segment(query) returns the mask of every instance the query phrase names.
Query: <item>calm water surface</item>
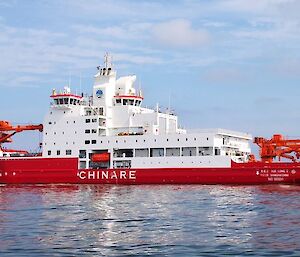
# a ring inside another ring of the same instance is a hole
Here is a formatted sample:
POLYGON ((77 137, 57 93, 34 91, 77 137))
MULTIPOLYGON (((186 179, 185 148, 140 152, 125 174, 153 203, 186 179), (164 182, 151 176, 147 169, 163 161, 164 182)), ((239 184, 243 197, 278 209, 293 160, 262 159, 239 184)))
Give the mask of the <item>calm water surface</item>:
POLYGON ((130 256, 134 255, 161 256, 222 256, 226 255, 239 256, 300 256, 300 186, 294 186, 182 186, 108 186, 46 185, 40 186, 30 185, 20 186, 0 186, 0 256, 130 256))

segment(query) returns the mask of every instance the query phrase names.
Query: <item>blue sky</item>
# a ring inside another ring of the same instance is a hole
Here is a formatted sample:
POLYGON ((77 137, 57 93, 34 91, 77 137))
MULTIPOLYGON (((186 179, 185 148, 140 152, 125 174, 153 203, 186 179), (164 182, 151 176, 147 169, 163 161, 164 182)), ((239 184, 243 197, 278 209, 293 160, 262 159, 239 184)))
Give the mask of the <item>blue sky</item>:
MULTIPOLYGON (((300 1, 294 0, 198 0, 150 1, 136 0, 108 1, 85 0, 19 1, 15 0, 7 1, 0 0, 0 119, 21 123, 40 123, 49 106, 51 88, 61 88, 67 84, 71 73, 72 89, 79 91, 80 73, 82 77, 82 89, 90 94, 96 65, 102 64, 103 54, 108 51, 113 55, 114 63, 119 75, 136 74, 146 97, 144 104, 148 106, 155 106, 157 102, 167 108, 170 95, 172 107, 180 117, 181 124, 186 128, 211 128, 218 127, 243 131, 259 136, 270 136, 274 133, 281 133, 291 137, 300 136, 299 86, 300 76, 300 1)), ((16 143, 23 143, 29 140, 35 141, 37 137, 34 133, 32 139, 17 137, 16 143)))

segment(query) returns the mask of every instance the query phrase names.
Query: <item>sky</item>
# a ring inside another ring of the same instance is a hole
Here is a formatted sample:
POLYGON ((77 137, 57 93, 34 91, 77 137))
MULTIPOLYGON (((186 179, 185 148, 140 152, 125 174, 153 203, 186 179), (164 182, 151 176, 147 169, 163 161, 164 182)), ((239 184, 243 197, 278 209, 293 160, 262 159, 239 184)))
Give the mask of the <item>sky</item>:
MULTIPOLYGON (((223 128, 251 133, 254 136, 270 137, 273 133, 280 133, 291 138, 300 136, 299 86, 300 74, 300 0, 174 0, 170 1, 150 0, 117 0, 113 1, 103 0, 12 0, 8 1, 0 0, 0 120, 8 120, 18 124, 31 123, 42 123, 45 114, 48 110, 52 88, 61 89, 70 82, 73 91, 91 93, 96 66, 103 64, 103 56, 108 51, 113 57, 114 65, 119 75, 137 74, 137 85, 142 88, 145 97, 144 106, 154 107, 158 102, 162 109, 167 108, 170 100, 171 106, 179 116, 180 124, 185 128, 223 128)), ((37 133, 28 133, 17 137, 14 144, 33 147, 40 138, 37 133)))

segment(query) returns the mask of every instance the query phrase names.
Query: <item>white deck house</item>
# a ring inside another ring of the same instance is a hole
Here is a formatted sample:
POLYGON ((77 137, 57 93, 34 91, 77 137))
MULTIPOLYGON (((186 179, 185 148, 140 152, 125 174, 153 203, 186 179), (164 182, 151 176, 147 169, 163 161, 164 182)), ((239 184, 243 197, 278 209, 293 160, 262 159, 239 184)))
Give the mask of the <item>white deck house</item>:
POLYGON ((98 68, 94 83, 92 96, 86 97, 72 94, 67 86, 61 93, 54 90, 51 96, 52 102, 44 121, 43 144, 43 157, 57 157, 70 156, 79 157, 79 168, 86 168, 153 168, 176 167, 230 167, 231 161, 242 162, 247 161, 250 150, 249 142, 252 137, 248 134, 220 129, 200 130, 196 132, 188 132, 178 127, 178 116, 167 113, 162 113, 158 110, 142 108, 143 96, 141 91, 137 91, 134 87, 136 76, 128 76, 117 78, 115 73, 106 55, 105 68, 98 68), (93 161, 93 155, 106 154, 107 159, 100 161, 93 161))

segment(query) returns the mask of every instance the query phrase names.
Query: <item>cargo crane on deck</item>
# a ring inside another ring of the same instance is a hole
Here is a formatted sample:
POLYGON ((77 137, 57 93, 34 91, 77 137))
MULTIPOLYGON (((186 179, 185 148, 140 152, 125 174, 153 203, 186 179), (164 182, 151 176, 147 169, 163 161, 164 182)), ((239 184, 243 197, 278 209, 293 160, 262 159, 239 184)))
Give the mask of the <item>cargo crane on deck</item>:
POLYGON ((13 136, 17 133, 23 132, 24 131, 28 131, 37 130, 41 132, 43 131, 43 126, 42 124, 36 125, 17 125, 15 126, 11 125, 11 123, 7 121, 0 121, 0 152, 11 152, 24 154, 28 153, 25 151, 17 150, 13 150, 3 149, 2 146, 3 143, 8 143, 12 142, 12 136, 13 136))
MULTIPOLYGON (((277 156, 279 161, 283 158, 289 159, 293 162, 297 162, 299 160, 300 156, 300 140, 298 139, 285 139, 282 135, 278 134, 276 134, 270 139, 266 139, 262 137, 255 137, 254 139, 254 143, 258 145, 260 148, 260 153, 261 161, 264 162, 268 163, 272 163, 277 156)), ((250 161, 254 162, 256 161, 253 155, 250 156, 250 161)))

